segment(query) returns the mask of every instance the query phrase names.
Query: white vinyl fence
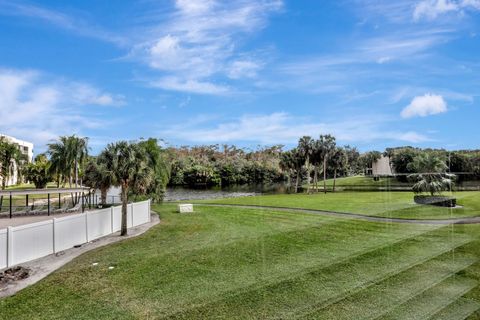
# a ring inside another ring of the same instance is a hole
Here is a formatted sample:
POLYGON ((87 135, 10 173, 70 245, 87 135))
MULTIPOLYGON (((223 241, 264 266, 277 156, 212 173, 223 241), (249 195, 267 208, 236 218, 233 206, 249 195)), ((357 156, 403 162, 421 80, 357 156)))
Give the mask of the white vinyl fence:
MULTIPOLYGON (((119 231, 121 226, 121 205, 109 208, 82 213, 60 218, 54 218, 50 220, 4 229, 0 229, 0 269, 12 266, 36 259, 74 247, 113 233, 119 231)), ((127 211, 127 227, 129 228, 150 222, 150 200, 128 204, 127 211)))

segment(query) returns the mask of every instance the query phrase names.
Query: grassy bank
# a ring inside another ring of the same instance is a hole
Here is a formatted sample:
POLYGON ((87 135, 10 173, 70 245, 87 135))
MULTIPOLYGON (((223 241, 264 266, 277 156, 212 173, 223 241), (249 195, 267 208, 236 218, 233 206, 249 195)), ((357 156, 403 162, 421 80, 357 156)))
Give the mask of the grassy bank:
POLYGON ((480 273, 480 265, 477 260, 480 252, 479 226, 473 225, 446 227, 421 225, 387 224, 303 214, 250 209, 197 207, 194 214, 180 215, 174 212, 174 206, 154 207, 160 212, 162 223, 140 237, 119 243, 84 254, 39 283, 22 291, 15 296, 0 301, 0 319, 7 319, 241 319, 291 318, 344 319, 358 319, 378 317, 401 319, 426 318, 431 316, 460 319, 470 315, 472 319, 478 316, 480 292, 477 286, 480 273))
MULTIPOLYGON (((406 182, 399 182, 396 178, 392 177, 382 177, 377 180, 374 180, 373 177, 363 176, 352 176, 346 177, 337 178, 335 184, 338 187, 407 187, 412 185, 406 182)), ((327 179, 326 182, 327 187, 332 187, 335 179, 327 179)), ((323 187, 323 181, 318 181, 319 187, 323 187)))
MULTIPOLYGON (((376 180, 369 176, 351 176, 349 177, 345 177, 337 178, 335 184, 338 189, 349 191, 376 191, 380 190, 385 191, 392 190, 411 191, 412 183, 399 181, 394 177, 380 177, 376 180)), ((456 185, 457 190, 464 190, 471 191, 480 190, 480 182, 477 180, 470 180, 468 181, 456 182, 455 187, 456 185)), ((329 190, 333 189, 334 179, 327 179, 326 182, 327 189, 329 190)), ((323 181, 318 181, 318 188, 323 190, 323 181)), ((302 186, 306 189, 308 185, 302 186)))
POLYGON ((446 219, 451 218, 476 216, 480 215, 480 192, 457 192, 453 194, 458 200, 458 205, 463 206, 460 208, 443 208, 439 207, 415 204, 413 201, 413 192, 337 192, 335 193, 315 193, 310 195, 306 194, 272 195, 203 201, 207 202, 223 204, 237 204, 302 208, 362 214, 376 216, 402 218, 425 219, 446 219))

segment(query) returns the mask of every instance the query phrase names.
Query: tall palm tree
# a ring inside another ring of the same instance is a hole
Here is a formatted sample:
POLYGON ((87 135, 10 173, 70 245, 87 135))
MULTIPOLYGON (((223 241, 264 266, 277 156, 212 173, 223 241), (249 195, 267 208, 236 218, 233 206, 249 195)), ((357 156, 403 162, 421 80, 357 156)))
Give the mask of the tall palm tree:
POLYGON ((344 149, 342 148, 334 148, 336 149, 332 152, 328 162, 328 164, 334 171, 333 192, 335 192, 336 184, 337 173, 339 170, 346 169, 348 160, 347 155, 344 149))
POLYGON ((97 159, 90 159, 85 168, 84 180, 84 184, 96 190, 99 190, 101 194, 100 196, 101 204, 104 205, 106 204, 107 193, 109 188, 114 184, 114 177, 110 171, 109 171, 104 163, 100 163, 97 159))
POLYGON ((57 142, 51 143, 47 145, 48 149, 47 153, 49 154, 50 158, 51 166, 50 164, 51 175, 56 176, 57 182, 57 187, 60 187, 61 182, 65 186, 66 179, 70 177, 71 168, 70 167, 70 163, 68 157, 67 149, 68 141, 68 137, 64 136, 60 136, 57 142))
MULTIPOLYGON (((158 202, 162 201, 170 176, 171 169, 170 165, 167 161, 165 151, 158 145, 158 140, 154 138, 148 139, 138 143, 139 146, 145 154, 148 163, 148 167, 153 171, 152 180, 145 192, 142 190, 138 190, 140 194, 147 193, 151 197, 153 201, 158 202)), ((142 186, 137 183, 137 188, 142 186)))
POLYGON ((311 164, 310 160, 313 153, 314 147, 314 140, 309 136, 304 136, 299 139, 298 146, 298 151, 300 156, 305 160, 304 164, 307 170, 307 192, 310 192, 310 186, 311 164))
POLYGON ((78 137, 75 135, 71 135, 73 136, 68 137, 68 151, 70 160, 73 161, 74 177, 75 187, 78 187, 79 175, 80 166, 84 164, 84 161, 88 155, 88 137, 78 137))
POLYGON ((88 155, 88 138, 84 137, 79 137, 75 135, 71 136, 60 136, 57 141, 48 145, 48 154, 50 155, 52 164, 52 170, 58 175, 63 175, 64 179, 68 178, 69 184, 71 187, 74 182, 76 188, 78 184, 80 166, 83 164, 88 155))
POLYGON ((69 148, 70 144, 69 136, 60 136, 56 142, 51 143, 47 145, 48 149, 47 153, 49 154, 51 161, 51 169, 53 174, 57 175, 58 181, 62 180, 63 185, 65 185, 67 178, 71 188, 72 184, 72 175, 73 165, 71 157, 71 153, 69 148))
POLYGON ((122 236, 127 235, 127 209, 129 189, 141 185, 146 185, 149 179, 149 173, 151 176, 151 171, 149 171, 148 164, 145 153, 137 144, 124 141, 121 141, 116 143, 108 145, 104 151, 99 155, 98 160, 100 164, 105 165, 107 171, 111 173, 115 185, 119 185, 121 188, 122 212, 121 233, 122 236))
POLYGON ((314 190, 317 191, 318 189, 318 174, 321 163, 321 151, 319 143, 319 141, 313 139, 312 142, 312 150, 310 158, 310 162, 313 167, 313 182, 314 190))
POLYGON ((292 157, 293 165, 296 175, 295 189, 295 193, 297 193, 302 172, 303 165, 305 164, 305 159, 302 155, 302 153, 297 149, 299 148, 294 148, 292 151, 292 157))
POLYGON ((434 154, 430 153, 422 153, 415 157, 412 163, 408 165, 410 170, 414 170, 416 173, 409 175, 409 178, 416 181, 412 188, 415 193, 419 193, 428 192, 432 196, 439 194, 443 191, 451 190, 454 183, 455 175, 447 173, 446 174, 447 166, 444 161, 434 154))
POLYGON ((291 176, 295 169, 295 164, 293 159, 294 155, 292 151, 286 151, 281 154, 279 164, 281 170, 287 173, 288 184, 290 187, 291 183, 291 176))
POLYGON ((321 151, 323 163, 323 173, 324 193, 326 194, 327 191, 326 186, 326 176, 328 160, 335 149, 336 147, 336 138, 329 134, 325 135, 320 135, 319 144, 319 148, 321 151))

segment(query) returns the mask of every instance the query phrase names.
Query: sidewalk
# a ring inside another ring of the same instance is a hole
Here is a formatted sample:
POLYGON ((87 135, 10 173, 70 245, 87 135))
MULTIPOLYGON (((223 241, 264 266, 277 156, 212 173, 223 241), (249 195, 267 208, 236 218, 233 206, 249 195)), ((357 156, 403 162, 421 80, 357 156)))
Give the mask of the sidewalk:
POLYGON ((128 235, 124 237, 120 237, 120 233, 118 232, 85 244, 78 248, 72 248, 56 254, 52 254, 36 260, 21 264, 21 266, 30 269, 30 276, 26 279, 15 282, 11 284, 6 288, 0 290, 0 298, 10 296, 30 285, 34 284, 80 255, 88 251, 107 245, 135 237, 144 233, 161 221, 157 213, 151 212, 151 222, 128 229, 128 235))

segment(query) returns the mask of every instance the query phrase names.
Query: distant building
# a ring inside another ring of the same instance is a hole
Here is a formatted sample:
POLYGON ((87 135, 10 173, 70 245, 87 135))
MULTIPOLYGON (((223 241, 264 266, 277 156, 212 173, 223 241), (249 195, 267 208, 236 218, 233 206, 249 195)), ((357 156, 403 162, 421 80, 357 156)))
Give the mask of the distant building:
POLYGON ((372 163, 372 167, 369 171, 370 174, 375 177, 382 176, 393 176, 394 174, 390 163, 390 159, 388 156, 384 156, 382 155, 380 159, 377 160, 372 163))
MULTIPOLYGON (((17 145, 19 149, 26 157, 28 162, 32 162, 33 160, 33 147, 34 147, 33 143, 17 139, 13 137, 2 134, 0 134, 0 138, 4 138, 5 140, 9 142, 17 145)), ((13 167, 12 169, 13 173, 8 180, 6 184, 8 186, 14 185, 20 182, 18 179, 19 178, 17 174, 17 163, 12 163, 13 167)), ((0 176, 0 186, 2 182, 2 179, 0 176)))

